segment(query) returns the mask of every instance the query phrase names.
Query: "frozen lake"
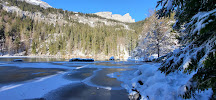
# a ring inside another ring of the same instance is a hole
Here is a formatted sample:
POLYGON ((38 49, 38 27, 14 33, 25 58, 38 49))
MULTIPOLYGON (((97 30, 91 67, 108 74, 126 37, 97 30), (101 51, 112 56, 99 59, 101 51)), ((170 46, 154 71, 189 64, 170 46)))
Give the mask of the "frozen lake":
POLYGON ((128 99, 128 94, 126 90, 121 86, 121 82, 107 75, 111 73, 129 70, 133 70, 142 64, 141 62, 137 63, 138 62, 123 62, 106 61, 84 62, 68 62, 68 60, 61 59, 39 58, 0 58, 0 98, 3 100, 21 100, 25 99, 36 100, 123 100, 128 99), (11 62, 15 59, 23 59, 23 62, 11 62))

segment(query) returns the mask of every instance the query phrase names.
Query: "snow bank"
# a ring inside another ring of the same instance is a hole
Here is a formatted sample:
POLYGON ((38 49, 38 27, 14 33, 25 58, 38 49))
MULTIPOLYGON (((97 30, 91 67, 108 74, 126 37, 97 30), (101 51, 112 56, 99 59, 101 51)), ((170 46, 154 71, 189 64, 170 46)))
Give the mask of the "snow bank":
POLYGON ((148 57, 142 57, 138 58, 140 57, 136 58, 130 57, 126 60, 131 61, 153 61, 153 60, 158 58, 158 54, 153 54, 148 57))
POLYGON ((144 61, 145 58, 144 57, 138 58, 134 58, 130 57, 126 60, 129 61, 144 61))
POLYGON ((158 58, 158 54, 155 54, 151 55, 148 59, 149 61, 153 61, 153 60, 158 58))
MULTIPOLYGON (((166 76, 158 70, 160 64, 145 64, 143 65, 142 65, 137 68, 138 70, 127 71, 114 73, 109 75, 111 77, 117 78, 119 80, 125 82, 121 85, 126 89, 127 89, 130 94, 129 96, 131 96, 135 95, 138 91, 141 96, 141 99, 144 100, 182 100, 181 94, 187 91, 187 88, 185 84, 191 84, 187 82, 192 78, 193 74, 189 74, 189 75, 181 73, 172 73, 166 76)), ((197 95, 193 98, 192 99, 198 98, 201 100, 205 100, 212 96, 212 90, 210 89, 203 92, 197 92, 197 95)))

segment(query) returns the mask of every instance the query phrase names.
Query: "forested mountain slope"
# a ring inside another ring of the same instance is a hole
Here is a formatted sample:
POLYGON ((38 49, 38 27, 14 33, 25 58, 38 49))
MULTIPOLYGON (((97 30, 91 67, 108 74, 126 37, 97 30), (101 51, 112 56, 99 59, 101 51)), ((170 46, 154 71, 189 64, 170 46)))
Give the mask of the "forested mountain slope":
POLYGON ((1 0, 0 15, 0 22, 1 24, 0 29, 1 51, 1 55, 12 55, 16 54, 23 55, 44 55, 48 56, 53 55, 65 56, 72 55, 78 57, 78 56, 100 58, 104 58, 111 56, 115 56, 118 58, 127 58, 132 50, 136 47, 138 39, 139 34, 141 33, 139 29, 130 27, 129 23, 125 23, 114 20, 106 19, 93 14, 86 14, 67 11, 61 9, 49 8, 44 8, 37 5, 32 5, 25 2, 14 0, 1 0))

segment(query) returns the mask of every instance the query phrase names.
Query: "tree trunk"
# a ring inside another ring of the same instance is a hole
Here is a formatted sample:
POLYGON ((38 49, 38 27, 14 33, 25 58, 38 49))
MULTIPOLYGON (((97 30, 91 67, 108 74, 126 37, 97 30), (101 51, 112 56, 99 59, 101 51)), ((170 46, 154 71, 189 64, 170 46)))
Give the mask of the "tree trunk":
MULTIPOLYGON (((158 59, 160 57, 160 46, 159 43, 160 43, 159 37, 157 38, 157 54, 158 54, 158 59)), ((159 36, 159 35, 158 35, 159 36)))
POLYGON ((157 45, 157 49, 158 59, 160 56, 160 51, 159 42, 157 45))

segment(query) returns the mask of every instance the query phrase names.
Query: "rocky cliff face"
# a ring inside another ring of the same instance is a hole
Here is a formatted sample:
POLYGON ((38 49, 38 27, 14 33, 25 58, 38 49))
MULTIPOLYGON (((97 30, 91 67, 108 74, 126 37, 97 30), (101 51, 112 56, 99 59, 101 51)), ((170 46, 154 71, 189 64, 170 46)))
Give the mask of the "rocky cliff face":
POLYGON ((94 27, 102 24, 109 26, 121 25, 122 26, 126 29, 129 30, 131 30, 128 25, 122 22, 117 22, 108 20, 108 19, 97 17, 92 17, 80 14, 81 13, 75 13, 69 16, 67 17, 69 18, 63 18, 66 16, 60 13, 50 13, 44 14, 40 12, 36 12, 24 11, 19 8, 20 7, 14 6, 6 6, 6 4, 1 4, 3 5, 3 9, 8 12, 16 13, 19 17, 27 16, 36 21, 41 21, 50 24, 54 24, 54 26, 57 22, 59 25, 63 25, 68 23, 68 21, 75 21, 81 23, 87 24, 92 27, 94 27))
POLYGON ((38 6, 45 8, 46 9, 47 8, 51 8, 53 6, 51 6, 47 3, 40 0, 18 0, 20 1, 24 1, 30 4, 36 5, 40 5, 38 6))
MULTIPOLYGON (((61 25, 66 24, 67 24, 69 19, 71 22, 71 20, 90 25, 92 27, 102 24, 104 24, 110 26, 120 25, 124 27, 126 29, 130 30, 129 26, 123 22, 132 23, 136 21, 130 17, 129 13, 128 13, 123 16, 122 16, 118 14, 112 14, 112 12, 99 12, 95 14, 90 14, 84 15, 79 13, 73 12, 75 14, 70 15, 66 18, 65 19, 65 15, 61 13, 45 13, 45 14, 38 11, 39 12, 34 12, 26 10, 27 11, 20 10, 22 9, 16 6, 8 6, 7 3, 3 2, 4 3, 0 3, 0 5, 2 5, 4 10, 8 12, 16 13, 19 16, 27 16, 34 20, 41 21, 51 24, 56 24, 56 22, 61 25), (119 21, 120 22, 112 21, 115 20, 119 21), (108 20, 111 19, 113 20, 108 20)), ((46 9, 49 8, 53 8, 49 4, 40 0, 17 0, 20 1, 24 1, 27 3, 34 5, 38 5, 46 9)))
POLYGON ((132 18, 129 13, 126 14, 122 16, 123 15, 116 14, 112 14, 112 12, 96 12, 98 13, 94 13, 97 15, 108 19, 118 20, 118 21, 131 23, 135 22, 135 19, 132 19, 132 18))

